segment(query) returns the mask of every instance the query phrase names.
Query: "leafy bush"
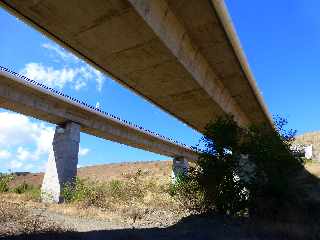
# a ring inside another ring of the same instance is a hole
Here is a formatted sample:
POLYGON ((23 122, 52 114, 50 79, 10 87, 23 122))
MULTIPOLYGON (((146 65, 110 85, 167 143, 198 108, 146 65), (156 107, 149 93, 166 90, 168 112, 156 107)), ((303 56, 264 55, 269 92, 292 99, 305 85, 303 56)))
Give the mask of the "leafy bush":
POLYGON ((29 184, 25 182, 22 183, 10 190, 11 191, 18 194, 24 194, 27 200, 40 201, 41 199, 41 191, 39 187, 35 187, 34 185, 29 184))
POLYGON ((294 139, 295 132, 291 130, 287 131, 284 128, 286 121, 279 118, 275 120, 275 130, 268 125, 252 126, 245 128, 239 127, 232 117, 228 117, 218 119, 206 127, 204 135, 202 139, 206 148, 200 152, 198 163, 195 168, 191 168, 188 176, 181 178, 173 188, 175 194, 180 201, 190 209, 200 212, 218 212, 233 215, 242 214, 249 211, 250 215, 264 215, 268 213, 273 216, 278 214, 277 209, 285 204, 290 197, 294 201, 297 192, 291 187, 290 181, 301 168, 303 165, 303 160, 293 155, 290 150, 291 143, 294 139), (264 211, 267 204, 268 212, 264 211))
POLYGON ((290 149, 294 139, 295 131, 284 129, 287 122, 284 118, 278 118, 274 120, 275 126, 275 131, 270 130, 267 126, 252 126, 247 129, 245 140, 242 144, 242 152, 249 155, 249 162, 255 166, 254 176, 246 183, 246 187, 250 192, 249 204, 250 208, 250 214, 262 217, 275 217, 281 214, 279 213, 285 210, 285 206, 290 206, 289 208, 296 206, 299 200, 299 195, 303 195, 303 192, 297 192, 296 188, 293 181, 303 168, 304 162, 303 158, 294 155, 290 149))
POLYGON ((190 175, 196 171, 192 170, 191 170, 188 176, 180 175, 178 175, 176 180, 175 183, 170 185, 169 191, 170 195, 181 201, 183 207, 192 211, 195 211, 202 212, 202 209, 205 208, 205 201, 204 203, 205 198, 204 193, 195 176, 190 175))
POLYGON ((21 194, 25 193, 34 189, 34 186, 26 183, 27 182, 24 182, 22 183, 11 190, 15 193, 21 194))
POLYGON ((75 181, 75 183, 66 183, 63 189, 62 194, 64 201, 68 203, 78 201, 82 201, 89 197, 92 191, 92 185, 88 184, 86 184, 85 180, 82 180, 77 177, 75 181))
POLYGON ((94 206, 102 208, 106 208, 110 206, 108 205, 113 202, 126 202, 134 200, 141 199, 144 197, 144 189, 146 186, 140 182, 139 178, 140 174, 140 170, 129 181, 112 180, 107 183, 101 183, 77 178, 74 184, 66 184, 63 189, 62 195, 66 203, 77 202, 82 204, 86 206, 94 206))
POLYGON ((0 192, 8 192, 9 190, 9 184, 14 178, 15 177, 11 174, 1 174, 0 172, 0 192))

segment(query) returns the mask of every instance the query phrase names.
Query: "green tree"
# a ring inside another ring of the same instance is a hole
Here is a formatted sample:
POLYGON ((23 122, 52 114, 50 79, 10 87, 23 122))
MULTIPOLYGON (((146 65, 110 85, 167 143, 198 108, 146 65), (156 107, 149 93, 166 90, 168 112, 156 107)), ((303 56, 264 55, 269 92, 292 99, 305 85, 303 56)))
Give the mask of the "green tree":
POLYGON ((234 215, 240 214, 244 212, 248 212, 252 215, 266 215, 265 209, 267 205, 268 213, 275 215, 280 206, 285 205, 289 198, 294 199, 296 193, 290 184, 291 180, 301 168, 304 165, 302 159, 293 155, 290 149, 292 143, 294 139, 295 131, 284 129, 287 121, 281 118, 274 119, 274 128, 264 124, 246 127, 239 127, 231 115, 209 123, 206 128, 202 140, 205 148, 200 151, 199 159, 195 167, 190 169, 189 175, 182 178, 176 185, 175 191, 179 199, 185 203, 188 202, 187 206, 200 212, 217 212, 234 215), (189 199, 195 199, 193 202, 189 199), (195 206, 189 203, 195 203, 195 206))

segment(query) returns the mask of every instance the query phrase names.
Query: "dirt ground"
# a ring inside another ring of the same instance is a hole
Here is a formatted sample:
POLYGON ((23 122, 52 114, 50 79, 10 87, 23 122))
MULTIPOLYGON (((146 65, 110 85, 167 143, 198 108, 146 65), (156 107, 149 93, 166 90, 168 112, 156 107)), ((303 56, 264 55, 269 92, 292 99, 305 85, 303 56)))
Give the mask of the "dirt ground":
MULTIPOLYGON (((11 203, 24 208, 28 214, 47 223, 51 226, 53 222, 56 229, 65 229, 58 232, 45 231, 27 235, 1 235, 1 215, 0 218, 0 239, 90 239, 128 239, 137 240, 152 239, 156 240, 161 239, 178 239, 188 240, 217 239, 242 239, 246 240, 253 239, 304 239, 320 239, 320 230, 313 227, 303 227, 285 223, 277 224, 250 222, 244 218, 234 219, 224 216, 209 216, 193 215, 187 212, 176 212, 166 208, 147 210, 142 214, 142 218, 136 218, 135 212, 129 213, 128 218, 123 218, 119 212, 108 212, 91 207, 87 208, 81 208, 77 205, 69 204, 45 204, 37 202, 27 201, 21 195, 1 194, 0 200, 11 203), (305 236, 313 236, 308 238, 305 236)), ((171 172, 171 161, 163 161, 159 162, 144 162, 113 164, 85 167, 78 169, 78 176, 81 178, 86 178, 103 182, 113 179, 126 179, 138 171, 157 178, 169 180, 171 172)), ((16 185, 24 181, 31 184, 40 186, 43 177, 43 173, 31 174, 17 176, 15 180, 12 184, 16 185)), ((320 164, 313 163, 309 163, 306 167, 309 172, 316 176, 320 176, 320 164)))

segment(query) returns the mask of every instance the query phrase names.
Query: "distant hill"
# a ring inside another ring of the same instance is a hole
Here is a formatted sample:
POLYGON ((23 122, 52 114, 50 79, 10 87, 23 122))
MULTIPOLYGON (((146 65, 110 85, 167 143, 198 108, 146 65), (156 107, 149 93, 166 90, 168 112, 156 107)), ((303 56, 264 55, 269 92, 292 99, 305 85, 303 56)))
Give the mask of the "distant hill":
MULTIPOLYGON (((170 179, 171 173, 172 161, 151 161, 147 162, 137 162, 119 163, 115 163, 100 165, 91 166, 78 168, 78 176, 85 179, 87 178, 91 180, 104 182, 113 179, 124 179, 139 172, 144 175, 152 176, 158 178, 163 178, 170 179)), ((37 186, 41 186, 43 178, 44 173, 29 173, 25 174, 18 174, 10 185, 14 186, 18 185, 24 182, 37 186)))
POLYGON ((311 132, 300 135, 296 137, 295 143, 298 144, 309 145, 313 145, 313 159, 318 160, 320 161, 320 131, 315 131, 317 132, 311 132))

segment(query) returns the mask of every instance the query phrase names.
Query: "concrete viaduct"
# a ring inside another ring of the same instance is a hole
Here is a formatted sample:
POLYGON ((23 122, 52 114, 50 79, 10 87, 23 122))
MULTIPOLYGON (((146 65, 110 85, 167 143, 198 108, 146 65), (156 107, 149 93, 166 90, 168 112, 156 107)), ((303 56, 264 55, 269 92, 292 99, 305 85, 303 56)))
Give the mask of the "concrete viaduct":
POLYGON ((183 144, 150 131, 98 109, 83 102, 25 77, 10 70, 0 66, 0 107, 30 116, 45 121, 52 123, 57 125, 53 142, 53 155, 49 156, 48 164, 43 186, 47 192, 50 192, 55 201, 59 201, 60 188, 64 183, 72 181, 76 174, 80 136, 80 131, 95 136, 148 151, 172 157, 173 157, 178 172, 187 163, 184 159, 191 161, 197 161, 197 153, 189 147, 183 144))
MULTIPOLYGON (((240 125, 246 125, 252 123, 262 123, 273 124, 266 107, 260 94, 237 37, 223 0, 94 0, 90 1, 80 0, 44 0, 36 1, 2 0, 0 5, 19 18, 34 27, 47 36, 85 61, 143 97, 195 129, 202 132, 208 122, 226 114, 232 114, 240 125)), ((65 132, 70 134, 76 127, 66 124, 65 132)), ((62 130, 56 130, 57 139, 62 134, 62 130)), ((140 145, 136 140, 131 139, 130 144, 140 145)))

